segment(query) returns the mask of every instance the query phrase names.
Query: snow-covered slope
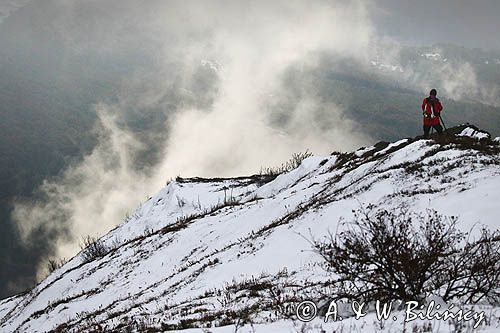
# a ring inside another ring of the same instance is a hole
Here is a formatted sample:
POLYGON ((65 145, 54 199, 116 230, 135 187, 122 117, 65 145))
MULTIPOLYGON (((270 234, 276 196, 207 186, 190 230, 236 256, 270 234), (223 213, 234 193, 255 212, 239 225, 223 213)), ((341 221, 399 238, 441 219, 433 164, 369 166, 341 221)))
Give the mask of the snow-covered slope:
MULTIPOLYGON (((340 219, 351 219, 353 211, 370 203, 388 209, 395 209, 405 203, 417 212, 432 208, 445 215, 458 215, 461 228, 469 230, 475 223, 498 229, 500 186, 500 147, 496 142, 477 134, 477 128, 463 126, 451 130, 454 134, 434 140, 404 139, 394 143, 382 143, 347 154, 334 153, 330 156, 316 156, 305 159, 298 168, 278 176, 257 176, 228 179, 176 179, 144 204, 122 224, 103 237, 102 242, 111 249, 105 256, 84 263, 81 253, 55 271, 28 293, 7 299, 0 303, 0 332, 44 332, 53 330, 63 332, 118 330, 133 326, 139 331, 148 327, 157 331, 182 328, 231 325, 210 330, 214 332, 234 332, 239 318, 247 318, 256 324, 245 331, 270 332, 294 332, 303 325, 285 316, 286 311, 278 306, 311 296, 323 282, 328 281, 330 275, 320 267, 321 259, 312 249, 310 242, 336 231, 340 219)), ((309 324, 309 328, 321 326, 329 331, 343 327, 343 331, 373 331, 372 323, 348 320, 325 324, 319 318, 309 324)), ((445 321, 440 328, 448 332, 445 321)), ((401 323, 389 323, 392 329, 401 323)), ((493 332, 495 328, 486 327, 486 331, 493 332)))

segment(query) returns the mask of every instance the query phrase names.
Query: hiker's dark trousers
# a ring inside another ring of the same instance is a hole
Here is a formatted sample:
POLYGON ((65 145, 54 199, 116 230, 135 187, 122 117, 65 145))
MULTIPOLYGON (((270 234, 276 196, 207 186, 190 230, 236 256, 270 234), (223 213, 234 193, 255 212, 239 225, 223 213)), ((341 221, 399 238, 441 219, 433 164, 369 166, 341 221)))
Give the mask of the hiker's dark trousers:
POLYGON ((443 131, 443 126, 442 128, 441 124, 438 124, 433 126, 429 125, 423 125, 424 137, 427 138, 429 137, 429 133, 432 126, 440 135, 443 131))

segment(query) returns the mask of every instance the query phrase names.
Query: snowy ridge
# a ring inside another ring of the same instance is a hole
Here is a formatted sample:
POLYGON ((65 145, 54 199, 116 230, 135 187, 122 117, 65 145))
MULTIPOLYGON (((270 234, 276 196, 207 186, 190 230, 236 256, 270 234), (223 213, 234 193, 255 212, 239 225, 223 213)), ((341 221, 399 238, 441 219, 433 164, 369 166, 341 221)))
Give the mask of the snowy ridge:
MULTIPOLYGON (((335 153, 330 156, 306 158, 297 169, 278 176, 256 176, 227 179, 177 178, 136 210, 129 219, 101 239, 112 248, 107 255, 85 263, 79 254, 27 293, 0 302, 0 332, 77 332, 101 329, 119 333, 127 327, 144 325, 157 331, 214 325, 210 332, 234 332, 238 318, 247 317, 256 325, 241 332, 294 332, 303 325, 287 318, 275 305, 318 296, 317 286, 328 281, 330 276, 321 266, 321 258, 311 250, 310 240, 324 237, 337 229, 339 219, 352 219, 352 211, 370 203, 384 209, 395 209, 403 203, 410 205, 415 212, 431 207, 446 215, 459 215, 461 227, 465 230, 478 223, 498 230, 498 198, 500 194, 500 146, 487 138, 479 139, 473 126, 464 125, 450 130, 453 134, 431 140, 404 139, 394 143, 382 143, 350 153, 335 153)), ((328 331, 349 327, 354 331, 374 331, 373 324, 350 319, 325 324, 318 318, 308 326, 312 332, 320 332, 319 326, 328 331)), ((391 331, 402 326, 400 322, 390 322, 391 331)), ((444 321, 439 328, 445 333, 450 330, 444 321)), ((483 327, 484 332, 495 332, 495 327, 483 327)))

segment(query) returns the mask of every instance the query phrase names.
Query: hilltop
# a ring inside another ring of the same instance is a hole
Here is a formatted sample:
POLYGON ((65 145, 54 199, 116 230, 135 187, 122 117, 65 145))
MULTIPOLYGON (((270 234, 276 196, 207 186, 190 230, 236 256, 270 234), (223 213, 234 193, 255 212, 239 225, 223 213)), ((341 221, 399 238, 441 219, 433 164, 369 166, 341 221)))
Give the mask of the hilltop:
MULTIPOLYGON (((9 298, 0 302, 0 331, 5 332, 159 331, 197 327, 212 327, 209 332, 233 332, 244 324, 243 331, 276 332, 314 331, 341 329, 354 331, 373 328, 372 318, 361 321, 348 320, 324 324, 319 317, 304 327, 283 307, 305 299, 320 300, 325 297, 331 274, 324 269, 323 260, 313 248, 311 243, 338 231, 344 221, 352 220, 356 211, 370 206, 376 210, 396 210, 404 205, 416 213, 432 209, 446 216, 457 216, 462 231, 485 226, 492 230, 498 230, 498 199, 500 195, 500 138, 492 139, 489 134, 471 125, 462 125, 449 130, 447 135, 426 140, 407 138, 390 143, 383 142, 348 153, 334 153, 329 156, 313 156, 304 159, 296 169, 278 174, 263 174, 246 177, 213 179, 201 178, 176 178, 141 206, 125 221, 95 243, 105 252, 96 255, 84 250, 55 271, 28 293, 9 298)), ((391 321, 384 329, 393 330, 401 323, 391 321)), ((447 331, 449 323, 443 322, 440 329, 447 331)), ((494 332, 494 326, 486 326, 485 332, 494 332)))

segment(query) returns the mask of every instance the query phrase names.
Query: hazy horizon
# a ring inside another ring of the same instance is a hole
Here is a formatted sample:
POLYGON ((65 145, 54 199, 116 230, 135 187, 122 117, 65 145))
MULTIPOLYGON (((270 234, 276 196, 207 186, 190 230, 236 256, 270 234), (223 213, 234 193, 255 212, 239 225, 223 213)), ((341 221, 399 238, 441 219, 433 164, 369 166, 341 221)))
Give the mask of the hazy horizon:
POLYGON ((474 1, 462 0, 443 0, 439 1, 431 0, 412 1, 408 0, 374 0, 373 2, 377 9, 374 16, 374 21, 378 31, 394 38, 403 43, 422 45, 428 45, 440 43, 454 44, 471 48, 480 48, 488 50, 500 50, 500 40, 497 36, 496 32, 500 31, 500 2, 495 0, 478 0, 474 1))

